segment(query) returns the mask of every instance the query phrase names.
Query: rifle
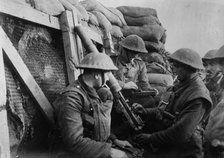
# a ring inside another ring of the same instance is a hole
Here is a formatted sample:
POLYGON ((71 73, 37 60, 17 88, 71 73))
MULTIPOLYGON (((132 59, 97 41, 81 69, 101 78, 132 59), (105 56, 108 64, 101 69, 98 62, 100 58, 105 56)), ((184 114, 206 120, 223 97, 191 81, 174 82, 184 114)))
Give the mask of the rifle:
POLYGON ((117 81, 111 72, 109 75, 109 81, 107 83, 111 91, 115 97, 118 101, 122 108, 122 111, 125 116, 127 120, 131 126, 135 131, 141 131, 144 125, 144 123, 140 117, 139 115, 135 114, 131 107, 129 106, 121 92, 121 88, 117 81))

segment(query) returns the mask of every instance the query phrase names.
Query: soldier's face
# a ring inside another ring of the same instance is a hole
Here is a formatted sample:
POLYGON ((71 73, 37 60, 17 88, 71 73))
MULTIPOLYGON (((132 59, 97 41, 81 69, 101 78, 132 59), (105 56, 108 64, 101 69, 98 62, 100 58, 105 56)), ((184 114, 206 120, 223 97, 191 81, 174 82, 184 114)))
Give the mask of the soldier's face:
POLYGON ((175 62, 171 63, 172 67, 172 70, 175 75, 176 75, 178 80, 182 82, 183 81, 187 79, 187 74, 188 76, 186 69, 182 67, 182 66, 175 62))
POLYGON ((203 63, 205 68, 206 74, 206 80, 208 80, 214 77, 217 73, 221 71, 221 69, 219 68, 221 68, 219 64, 213 60, 209 60, 207 61, 206 61, 203 63))

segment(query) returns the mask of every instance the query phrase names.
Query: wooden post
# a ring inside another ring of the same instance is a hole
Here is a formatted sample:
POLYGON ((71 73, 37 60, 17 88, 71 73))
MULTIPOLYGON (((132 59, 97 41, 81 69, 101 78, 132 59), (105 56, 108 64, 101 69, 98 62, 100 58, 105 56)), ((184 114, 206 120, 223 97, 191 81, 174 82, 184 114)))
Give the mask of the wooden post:
POLYGON ((80 71, 79 69, 76 69, 76 67, 79 63, 79 49, 76 38, 74 34, 74 25, 72 12, 68 11, 64 11, 61 15, 60 17, 60 21, 63 38, 64 49, 66 62, 67 70, 67 72, 69 83, 71 83, 79 77, 80 71))
POLYGON ((6 87, 5 72, 4 68, 3 53, 1 45, 0 47, 0 99, 0 127, 1 131, 0 138, 0 157, 3 158, 10 158, 10 148, 9 137, 9 133, 7 119, 6 102, 6 87))

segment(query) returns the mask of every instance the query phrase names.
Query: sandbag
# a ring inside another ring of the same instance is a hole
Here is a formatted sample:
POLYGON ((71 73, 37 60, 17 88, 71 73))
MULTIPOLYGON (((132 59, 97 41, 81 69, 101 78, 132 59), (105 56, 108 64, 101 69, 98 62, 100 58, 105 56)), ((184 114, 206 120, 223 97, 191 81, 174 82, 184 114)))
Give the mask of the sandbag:
POLYGON ((96 26, 99 26, 99 23, 96 16, 94 14, 90 12, 88 12, 89 18, 89 23, 96 26))
POLYGON ((66 10, 72 11, 74 8, 74 7, 69 1, 65 0, 58 0, 64 7, 66 10))
POLYGON ((135 17, 135 18, 145 16, 149 16, 149 15, 157 17, 157 11, 155 9, 151 8, 138 7, 130 6, 120 6, 116 8, 124 15, 128 16, 135 17))
POLYGON ((91 12, 92 11, 96 11, 100 12, 113 24, 117 25, 121 27, 124 25, 119 16, 110 10, 99 2, 95 0, 85 0, 80 2, 86 10, 91 12))
POLYGON ((101 26, 104 30, 105 28, 105 31, 111 32, 110 31, 112 28, 112 26, 108 19, 100 12, 96 11, 91 11, 91 13, 93 13, 96 17, 98 21, 100 28, 101 26))
POLYGON ((127 25, 127 24, 122 13, 117 9, 112 7, 108 7, 109 10, 115 15, 119 18, 122 23, 122 25, 127 25))
POLYGON ((138 18, 133 17, 125 15, 124 14, 124 18, 128 26, 139 26, 148 25, 152 25, 156 24, 161 25, 161 24, 158 18, 154 16, 149 15, 149 16, 138 17, 138 18))
POLYGON ((152 84, 158 84, 166 86, 170 86, 173 85, 173 79, 172 75, 168 74, 151 73, 150 73, 147 73, 149 83, 152 84))
POLYGON ((162 65, 156 62, 151 62, 153 63, 146 63, 147 74, 148 73, 155 73, 162 74, 166 74, 167 72, 166 68, 162 65))
POLYGON ((78 5, 79 5, 79 0, 67 0, 68 2, 75 6, 78 5))
POLYGON ((120 27, 116 25, 112 25, 111 34, 112 36, 120 38, 123 37, 123 33, 121 32, 121 28, 120 27))
POLYGON ((122 32, 125 37, 132 34, 135 34, 139 36, 144 40, 146 41, 159 42, 164 33, 165 29, 162 26, 158 25, 146 25, 142 26, 125 26, 122 28, 121 29, 122 32))
POLYGON ((65 12, 65 9, 61 3, 57 0, 47 0, 49 1, 43 0, 34 0, 35 9, 36 9, 47 14, 55 16, 60 15, 64 10, 65 12))
POLYGON ((75 8, 79 11, 81 15, 80 14, 81 19, 86 20, 84 21, 89 21, 89 15, 87 11, 85 9, 81 4, 77 4, 76 6, 75 4, 75 8))
POLYGON ((158 42, 144 41, 145 43, 146 48, 148 51, 149 52, 158 52, 162 49, 165 49, 164 44, 161 42, 160 41, 158 42))

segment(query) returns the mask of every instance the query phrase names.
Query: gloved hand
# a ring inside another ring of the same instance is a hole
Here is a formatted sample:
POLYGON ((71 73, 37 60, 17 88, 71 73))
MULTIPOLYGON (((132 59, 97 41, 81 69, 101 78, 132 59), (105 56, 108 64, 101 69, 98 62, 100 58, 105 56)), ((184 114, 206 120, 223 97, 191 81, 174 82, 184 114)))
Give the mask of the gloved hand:
POLYGON ((147 134, 143 133, 138 135, 135 137, 136 142, 140 144, 139 145, 143 146, 141 147, 149 146, 151 134, 147 134))
POLYGON ((146 115, 147 113, 146 109, 140 104, 138 103, 133 103, 132 105, 132 109, 133 109, 135 113, 143 115, 146 115))
POLYGON ((123 87, 121 88, 126 89, 133 89, 137 90, 138 88, 138 86, 132 81, 128 81, 130 82, 125 83, 123 87))
POLYGON ((113 143, 117 146, 122 148, 127 147, 133 147, 128 141, 124 140, 115 139, 113 143))
POLYGON ((125 152, 114 148, 111 148, 110 154, 110 158, 128 158, 128 157, 125 152))
POLYGON ((113 95, 109 89, 105 87, 101 87, 101 88, 97 90, 97 92, 100 98, 103 102, 106 102, 108 100, 113 100, 113 95))
POLYGON ((161 109, 157 108, 144 108, 141 104, 135 103, 133 103, 132 106, 132 108, 134 111, 135 112, 138 114, 142 115, 146 115, 150 117, 155 117, 157 119, 162 120, 163 117, 163 113, 161 109))

